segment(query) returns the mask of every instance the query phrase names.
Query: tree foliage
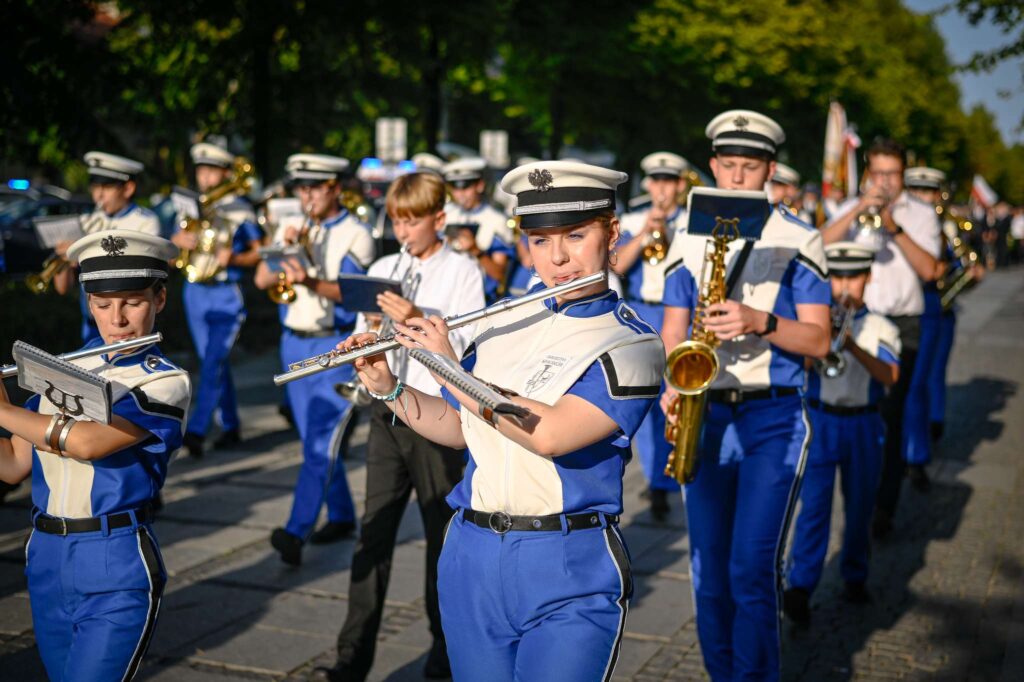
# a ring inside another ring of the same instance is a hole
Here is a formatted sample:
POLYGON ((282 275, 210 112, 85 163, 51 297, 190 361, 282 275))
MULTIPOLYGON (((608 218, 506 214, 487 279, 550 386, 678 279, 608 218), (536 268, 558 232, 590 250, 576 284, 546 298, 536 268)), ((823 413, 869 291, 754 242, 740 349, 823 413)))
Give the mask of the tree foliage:
MULTIPOLYGON (((473 3, 432 3, 374 0, 344 4, 327 0, 122 0, 98 5, 84 0, 24 0, 6 7, 20 31, 0 54, 5 125, 0 130, 0 147, 5 162, 29 164, 56 179, 74 182, 82 153, 96 146, 142 158, 159 184, 187 181, 187 146, 210 132, 227 136, 235 150, 251 154, 267 181, 278 176, 286 156, 296 151, 324 151, 356 158, 373 153, 373 121, 383 114, 409 119, 410 152, 432 149, 441 138, 474 147, 481 128, 508 129, 513 152, 555 157, 567 146, 615 152, 620 168, 634 169, 643 154, 659 148, 675 149, 703 167, 710 150, 703 128, 717 112, 730 107, 758 109, 779 119, 788 134, 784 157, 811 180, 820 174, 826 109, 831 99, 842 101, 864 140, 886 133, 907 143, 919 160, 951 172, 963 187, 974 172, 985 169, 997 190, 1022 202, 1019 148, 1006 149, 985 111, 964 112, 942 41, 930 18, 909 12, 898 0, 841 3, 830 0, 649 0, 633 3, 598 0, 583 5, 569 0, 479 0, 473 3)), ((1019 19, 1020 0, 1004 3, 995 21, 1019 19)), ((991 0, 962 0, 960 8, 982 13, 995 11, 991 0)))

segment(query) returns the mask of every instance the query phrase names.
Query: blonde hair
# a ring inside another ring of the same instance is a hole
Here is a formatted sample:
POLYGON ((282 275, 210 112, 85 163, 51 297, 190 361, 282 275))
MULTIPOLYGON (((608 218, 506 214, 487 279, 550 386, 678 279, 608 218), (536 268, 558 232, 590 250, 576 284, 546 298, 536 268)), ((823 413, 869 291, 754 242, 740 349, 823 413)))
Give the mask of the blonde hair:
POLYGON ((417 172, 399 176, 390 186, 387 192, 385 203, 387 213, 392 219, 399 218, 420 217, 443 210, 446 198, 445 182, 437 174, 426 172, 417 172))

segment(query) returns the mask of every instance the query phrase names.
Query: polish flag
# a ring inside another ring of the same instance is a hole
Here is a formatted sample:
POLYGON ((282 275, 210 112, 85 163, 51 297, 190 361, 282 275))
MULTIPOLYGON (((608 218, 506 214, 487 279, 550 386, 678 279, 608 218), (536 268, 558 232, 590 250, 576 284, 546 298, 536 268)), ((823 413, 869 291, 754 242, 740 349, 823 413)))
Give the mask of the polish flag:
POLYGON ((985 208, 990 208, 998 201, 999 197, 987 182, 980 174, 976 174, 973 180, 971 198, 976 202, 985 208))

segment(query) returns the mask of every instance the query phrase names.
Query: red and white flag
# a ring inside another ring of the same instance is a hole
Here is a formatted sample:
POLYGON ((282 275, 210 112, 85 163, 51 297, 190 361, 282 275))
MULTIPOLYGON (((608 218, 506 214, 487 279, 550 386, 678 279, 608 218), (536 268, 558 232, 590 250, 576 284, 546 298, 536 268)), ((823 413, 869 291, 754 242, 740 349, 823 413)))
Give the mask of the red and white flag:
POLYGON ((837 102, 833 101, 830 105, 826 127, 826 133, 822 179, 822 197, 828 197, 832 188, 841 188, 846 197, 856 195, 858 180, 856 151, 861 145, 861 141, 854 130, 849 126, 844 108, 837 102))
POLYGON ((972 186, 971 197, 975 202, 987 209, 992 207, 997 202, 999 198, 997 194, 980 174, 975 174, 972 186))

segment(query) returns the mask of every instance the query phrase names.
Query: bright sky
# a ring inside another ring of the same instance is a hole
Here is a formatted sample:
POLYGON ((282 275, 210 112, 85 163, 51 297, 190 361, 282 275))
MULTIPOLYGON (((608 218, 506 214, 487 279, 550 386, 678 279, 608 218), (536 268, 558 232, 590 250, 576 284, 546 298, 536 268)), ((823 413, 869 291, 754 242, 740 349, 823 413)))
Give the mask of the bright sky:
MULTIPOLYGON (((961 86, 961 92, 964 109, 969 110, 975 103, 981 103, 994 113, 1004 139, 1009 144, 1024 143, 1024 131, 1019 128, 1024 111, 1024 57, 1003 62, 990 72, 984 73, 964 72, 956 76, 961 86)), ((1008 44, 1013 40, 1014 34, 1003 34, 998 27, 986 22, 972 27, 965 17, 954 9, 950 9, 936 18, 937 28, 946 40, 947 53, 953 64, 964 64, 976 51, 985 51, 1008 44)), ((913 11, 920 13, 933 13, 951 4, 948 0, 905 0, 905 4, 913 11)))

